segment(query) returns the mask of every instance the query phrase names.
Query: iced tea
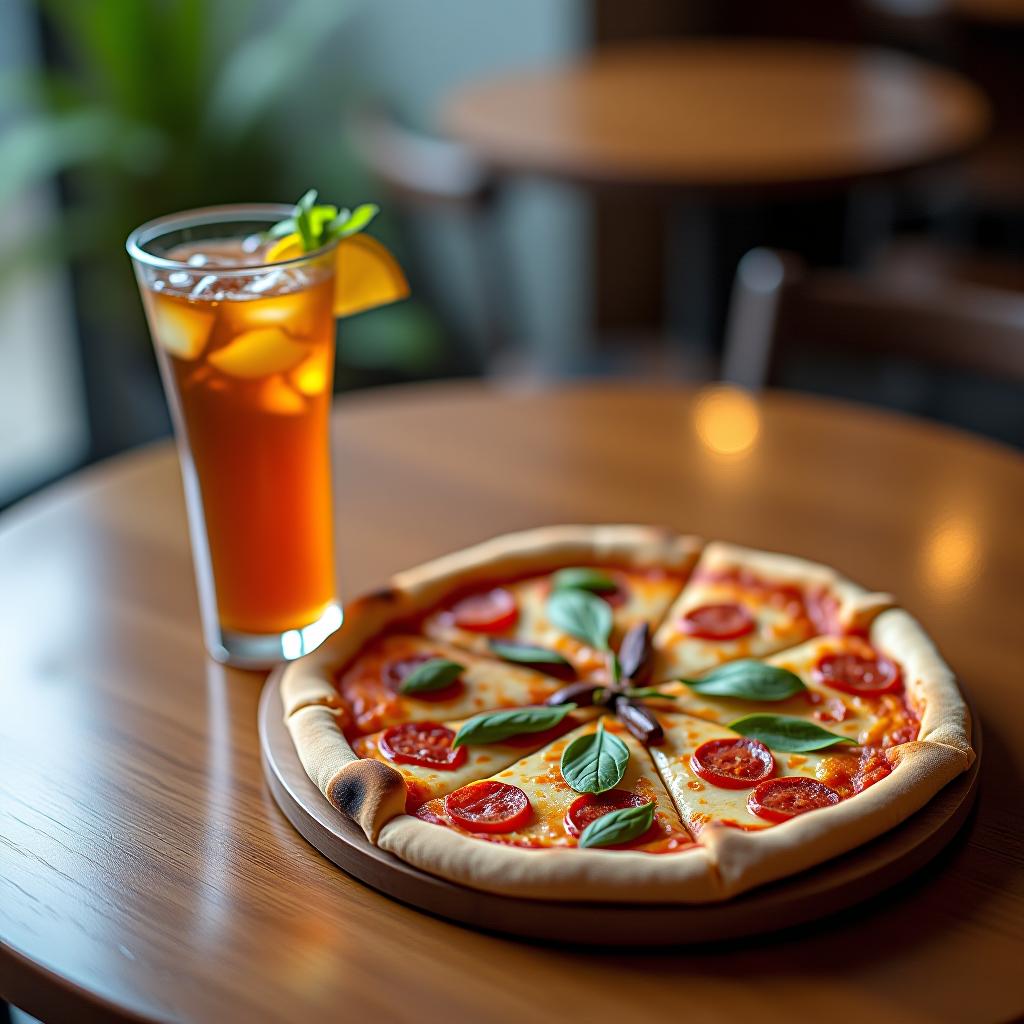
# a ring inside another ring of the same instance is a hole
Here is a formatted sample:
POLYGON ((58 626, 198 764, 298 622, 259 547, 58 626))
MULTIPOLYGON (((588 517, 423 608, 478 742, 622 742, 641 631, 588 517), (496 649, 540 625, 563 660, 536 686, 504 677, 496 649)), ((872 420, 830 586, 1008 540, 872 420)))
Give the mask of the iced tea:
POLYGON ((333 253, 326 252, 268 267, 261 235, 251 233, 239 238, 191 240, 164 249, 154 268, 136 263, 146 312, 178 431, 197 568, 210 648, 227 648, 227 659, 243 663, 293 656, 304 651, 245 645, 245 638, 293 637, 292 647, 314 647, 323 636, 302 641, 302 630, 319 623, 324 636, 340 622, 335 596, 328 430, 335 342, 333 253), (232 645, 241 635, 241 656, 233 657, 232 645))

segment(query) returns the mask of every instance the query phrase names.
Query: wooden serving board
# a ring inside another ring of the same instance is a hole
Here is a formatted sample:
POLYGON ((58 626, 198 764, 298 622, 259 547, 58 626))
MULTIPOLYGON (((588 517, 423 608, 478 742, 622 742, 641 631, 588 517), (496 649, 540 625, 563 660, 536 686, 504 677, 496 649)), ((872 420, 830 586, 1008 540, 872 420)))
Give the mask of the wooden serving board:
POLYGON ((925 808, 884 836, 822 866, 719 903, 690 906, 559 902, 519 899, 472 890, 421 871, 371 844, 357 825, 332 806, 305 774, 282 718, 278 668, 269 675, 261 695, 258 718, 263 769, 273 797, 296 830, 329 860, 357 879, 387 895, 419 909, 478 929, 538 940, 600 945, 598 936, 614 934, 616 945, 663 945, 737 938, 794 926, 846 909, 904 880, 930 860, 953 838, 968 816, 976 794, 981 753, 981 730, 973 710, 973 743, 978 755, 971 769, 944 788, 925 808), (611 917, 616 925, 610 933, 607 926, 611 917))

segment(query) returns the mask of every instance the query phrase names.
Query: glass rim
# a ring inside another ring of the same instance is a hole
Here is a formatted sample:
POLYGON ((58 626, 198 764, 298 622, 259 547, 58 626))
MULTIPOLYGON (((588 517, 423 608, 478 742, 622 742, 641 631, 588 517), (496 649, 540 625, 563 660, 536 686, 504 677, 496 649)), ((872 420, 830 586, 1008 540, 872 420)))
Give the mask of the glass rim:
MULTIPOLYGON (((173 230, 222 223, 269 220, 275 223, 295 214, 295 205, 276 203, 251 203, 216 205, 186 210, 152 219, 135 228, 128 237, 124 246, 133 261, 155 269, 196 271, 196 267, 183 260, 177 260, 155 255, 144 248, 146 244, 173 230)), ((321 257, 337 246, 339 239, 333 239, 317 249, 286 259, 255 263, 239 267, 210 267, 217 276, 243 276, 267 270, 298 265, 321 257)))

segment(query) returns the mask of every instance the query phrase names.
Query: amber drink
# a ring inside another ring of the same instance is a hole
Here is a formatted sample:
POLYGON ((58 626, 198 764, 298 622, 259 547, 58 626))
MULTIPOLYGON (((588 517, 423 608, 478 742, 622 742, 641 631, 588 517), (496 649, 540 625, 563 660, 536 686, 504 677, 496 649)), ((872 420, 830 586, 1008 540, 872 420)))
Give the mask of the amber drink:
POLYGON ((341 624, 334 577, 332 510, 328 426, 335 342, 333 246, 283 262, 266 262, 265 230, 291 213, 289 206, 213 208, 164 218, 137 229, 128 242, 176 428, 207 647, 216 659, 244 666, 260 666, 306 654, 341 624))

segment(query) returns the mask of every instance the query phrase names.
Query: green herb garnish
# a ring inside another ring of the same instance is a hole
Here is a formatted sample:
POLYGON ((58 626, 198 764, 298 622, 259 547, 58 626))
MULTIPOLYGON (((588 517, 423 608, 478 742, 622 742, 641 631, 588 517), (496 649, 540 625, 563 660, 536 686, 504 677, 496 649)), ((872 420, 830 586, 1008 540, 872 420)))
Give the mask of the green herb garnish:
POLYGON ((696 680, 683 678, 679 680, 701 695, 729 697, 758 701, 780 701, 807 689, 799 677, 787 669, 770 665, 751 659, 742 659, 725 664, 696 680))
POLYGON ((547 664, 565 666, 570 664, 565 657, 556 651, 536 645, 516 643, 492 638, 489 642, 490 650, 504 660, 528 665, 535 664, 547 664))
POLYGON ((605 814, 591 822, 581 833, 578 843, 579 847, 602 847, 622 844, 643 835, 654 823, 655 805, 652 801, 636 806, 623 807, 605 814))
POLYGON ((439 690, 451 684, 466 668, 462 665, 446 659, 432 659, 418 666, 403 678, 398 688, 401 694, 408 695, 439 690))
POLYGON ((629 747, 618 737, 605 731, 603 721, 599 721, 597 731, 574 739, 564 750, 561 759, 560 768, 564 781, 578 793, 600 793, 614 788, 621 781, 630 757, 629 747))
POLYGON ((570 567, 555 572, 552 577, 552 586, 553 590, 578 589, 596 593, 612 592, 618 589, 618 585, 613 577, 602 571, 585 567, 570 567))
POLYGON ((551 592, 546 604, 546 616, 553 625, 598 650, 607 651, 613 623, 612 611, 607 603, 586 590, 572 589, 561 589, 551 592))
POLYGON ((567 703, 560 706, 515 708, 480 714, 466 721, 460 729, 452 743, 453 748, 464 744, 477 745, 500 742, 511 737, 526 733, 541 732, 560 724, 567 714, 578 706, 574 703, 567 703))
POLYGON ((267 233, 268 239, 278 239, 294 234, 301 240, 303 252, 312 252, 328 244, 364 230, 379 212, 379 207, 374 204, 363 204, 351 210, 327 204, 316 205, 317 191, 311 189, 304 194, 296 204, 294 214, 271 227, 267 233))
POLYGON ((789 752, 807 752, 825 748, 837 744, 847 744, 856 745, 856 741, 830 732, 810 722, 796 717, 766 714, 751 714, 729 724, 729 728, 741 734, 758 740, 774 750, 789 752))

